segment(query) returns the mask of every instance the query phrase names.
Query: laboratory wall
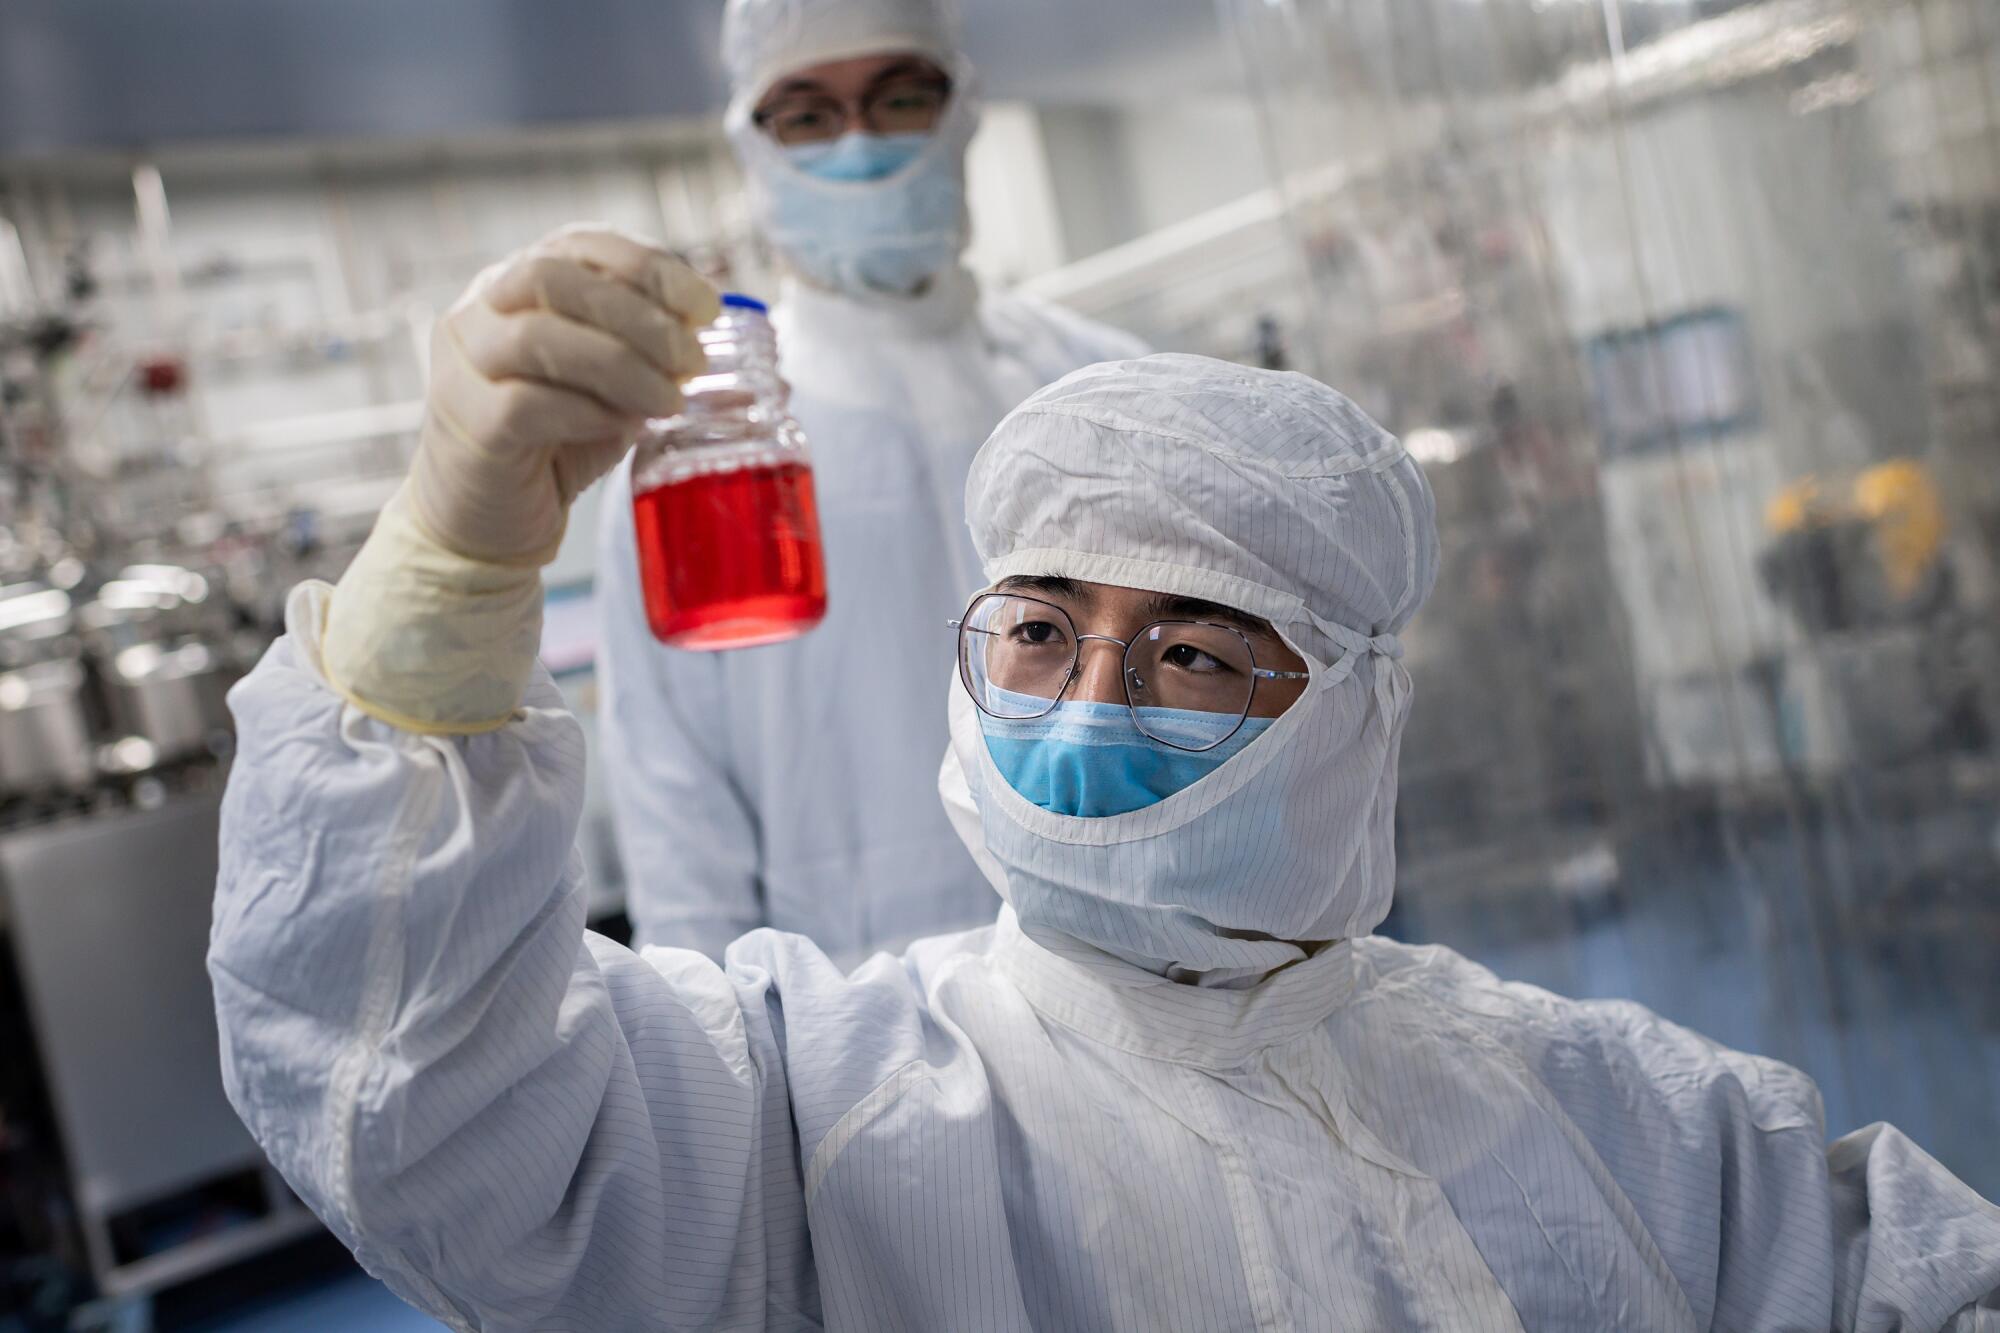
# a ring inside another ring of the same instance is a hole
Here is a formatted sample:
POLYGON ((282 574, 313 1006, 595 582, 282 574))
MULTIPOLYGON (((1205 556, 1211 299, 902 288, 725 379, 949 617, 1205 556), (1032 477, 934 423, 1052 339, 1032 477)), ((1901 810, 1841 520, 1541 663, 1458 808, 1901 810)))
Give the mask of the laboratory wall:
POLYGON ((1456 945, 1503 974, 1570 993, 1640 1001, 1717 1039, 1802 1066, 1820 1081, 1832 1132, 1893 1119, 1989 1196, 2000 1181, 2000 605, 2000 10, 1980 0, 1737 3, 1422 0, 1228 0, 1223 13, 1248 67, 1279 189, 1275 216, 1245 214, 1235 236, 1283 257, 1237 298, 1268 313, 1262 347, 1345 388, 1407 438, 1437 489, 1446 551, 1437 596, 1408 639, 1418 697, 1404 755, 1397 934, 1456 945))

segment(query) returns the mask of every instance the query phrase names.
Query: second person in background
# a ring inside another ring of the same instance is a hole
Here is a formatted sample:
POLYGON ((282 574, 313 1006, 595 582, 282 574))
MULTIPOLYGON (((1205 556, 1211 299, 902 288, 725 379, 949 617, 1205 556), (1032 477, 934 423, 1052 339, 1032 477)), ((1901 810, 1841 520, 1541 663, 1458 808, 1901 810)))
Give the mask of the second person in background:
POLYGON ((992 920, 999 901, 947 823, 936 796, 939 762, 948 745, 943 709, 908 706, 945 693, 952 671, 938 628, 982 582, 962 514, 970 459, 1000 418, 1035 389, 1085 364, 1140 354, 1136 340, 1049 306, 981 291, 959 260, 968 239, 964 157, 979 116, 976 89, 945 0, 730 0, 722 50, 733 90, 727 129, 747 175, 755 221, 789 268, 774 313, 782 371, 812 451, 829 580, 829 613, 817 631, 789 643, 721 655, 673 650, 650 638, 638 580, 628 463, 606 494, 599 563, 605 756, 636 944, 679 944, 717 957, 740 934, 763 924, 808 935, 845 967, 879 948, 992 920))

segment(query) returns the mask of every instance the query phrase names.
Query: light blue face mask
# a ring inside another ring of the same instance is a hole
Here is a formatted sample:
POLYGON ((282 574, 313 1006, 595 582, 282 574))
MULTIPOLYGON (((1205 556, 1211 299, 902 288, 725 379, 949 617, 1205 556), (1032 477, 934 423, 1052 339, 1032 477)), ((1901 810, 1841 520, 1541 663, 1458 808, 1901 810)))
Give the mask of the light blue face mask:
POLYGON ((804 277, 833 290, 908 295, 954 263, 967 242, 962 151, 953 141, 938 145, 936 134, 870 135, 856 132, 824 145, 768 146, 770 167, 758 169, 753 155, 767 150, 758 144, 750 161, 763 186, 760 223, 772 242, 804 277))
POLYGON ((999 772, 1024 799, 1053 813, 1091 818, 1123 814, 1157 803, 1209 774, 1260 736, 1275 719, 1247 717, 1236 731, 1237 715, 1159 708, 1144 709, 1147 727, 1184 745, 1205 745, 1229 736, 1210 750, 1176 750, 1141 733, 1125 705, 1064 701, 1044 717, 1024 720, 1002 719, 979 713, 987 748, 999 772))
POLYGON ((928 131, 884 135, 855 131, 829 141, 791 145, 783 148, 784 155, 799 170, 823 180, 854 182, 879 180, 896 174, 917 157, 932 139, 928 131))

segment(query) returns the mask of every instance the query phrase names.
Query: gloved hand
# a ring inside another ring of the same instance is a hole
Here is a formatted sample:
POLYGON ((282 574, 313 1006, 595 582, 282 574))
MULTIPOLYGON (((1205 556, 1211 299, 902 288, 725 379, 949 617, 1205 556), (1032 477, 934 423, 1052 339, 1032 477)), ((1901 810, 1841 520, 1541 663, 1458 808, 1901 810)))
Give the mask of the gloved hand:
POLYGON ((678 379, 700 372, 705 362, 692 330, 718 317, 718 293, 686 264, 654 247, 607 228, 567 227, 483 272, 433 331, 431 376, 422 439, 410 481, 410 498, 417 518, 448 548, 477 559, 509 563, 552 558, 569 501, 621 459, 641 419, 670 415, 681 407, 678 379))
POLYGON ((563 229, 483 272, 435 328, 425 417, 413 470, 333 593, 321 641, 321 663, 330 684, 357 707, 396 725, 423 732, 474 732, 501 726, 521 702, 540 638, 540 568, 557 553, 571 500, 621 458, 643 418, 673 414, 681 405, 678 382, 706 364, 693 331, 718 315, 718 295, 693 269, 653 246, 609 229, 578 226, 563 229))

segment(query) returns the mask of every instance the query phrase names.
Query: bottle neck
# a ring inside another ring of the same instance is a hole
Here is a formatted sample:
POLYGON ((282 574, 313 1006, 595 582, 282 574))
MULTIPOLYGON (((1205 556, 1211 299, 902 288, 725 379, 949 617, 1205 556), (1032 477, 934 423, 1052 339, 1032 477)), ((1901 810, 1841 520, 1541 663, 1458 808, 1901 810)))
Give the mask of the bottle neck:
POLYGON ((789 388, 778 372, 776 335, 768 319, 758 312, 729 306, 720 319, 697 334, 710 362, 706 371, 683 384, 684 405, 679 415, 647 422, 637 441, 632 469, 635 494, 704 474, 805 461, 805 438, 788 412, 789 388))

